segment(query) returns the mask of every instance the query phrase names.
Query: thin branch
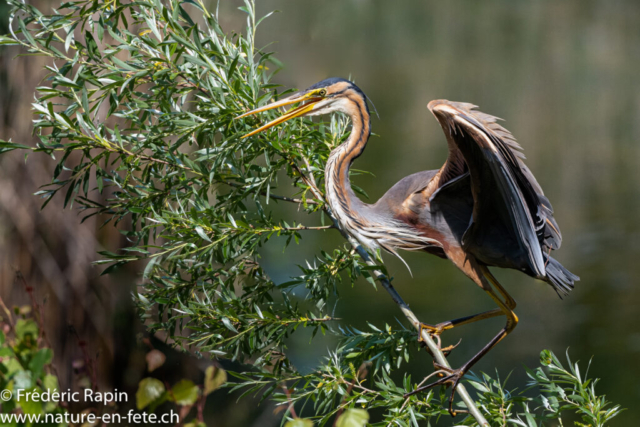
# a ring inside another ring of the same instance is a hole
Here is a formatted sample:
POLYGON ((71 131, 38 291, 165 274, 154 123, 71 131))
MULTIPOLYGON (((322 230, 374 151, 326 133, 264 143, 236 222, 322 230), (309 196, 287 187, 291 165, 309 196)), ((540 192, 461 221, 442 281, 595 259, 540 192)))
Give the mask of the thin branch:
POLYGON ((282 230, 287 231, 311 230, 322 230, 333 229, 337 228, 336 226, 332 224, 333 225, 323 226, 305 226, 301 225, 294 227, 283 227, 282 230))
POLYGON ((359 368, 356 375, 350 383, 346 392, 342 399, 339 409, 336 414, 333 426, 336 427, 339 418, 344 410, 344 405, 347 398, 351 393, 355 385, 365 378, 368 374, 370 362, 364 362, 359 368))
POLYGON ((4 302, 2 298, 0 296, 0 307, 5 313, 7 317, 7 325, 13 330, 14 328, 12 316, 11 312, 4 302))
POLYGON ((289 404, 288 409, 289 413, 290 412, 294 419, 298 418, 294 407, 294 403, 292 400, 290 390, 283 383, 282 388, 287 398, 289 404))
MULTIPOLYGON (((446 372, 441 370, 437 370, 427 376, 419 383, 417 387, 420 388, 427 380, 436 375, 441 373, 446 374, 446 372)), ((403 403, 399 411, 401 413, 409 401, 410 401, 411 397, 407 397, 403 403)), ((392 422, 391 422, 386 426, 388 427, 392 427, 392 422)))

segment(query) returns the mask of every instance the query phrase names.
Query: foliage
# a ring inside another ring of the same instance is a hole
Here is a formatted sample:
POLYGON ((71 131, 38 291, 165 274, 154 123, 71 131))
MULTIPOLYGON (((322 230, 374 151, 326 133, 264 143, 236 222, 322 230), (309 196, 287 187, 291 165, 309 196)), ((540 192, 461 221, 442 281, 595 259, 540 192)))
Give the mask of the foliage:
MULTIPOLYGON (((165 402, 171 402, 178 406, 183 417, 186 417, 194 406, 198 409, 196 418, 185 425, 194 426, 203 424, 202 408, 204 407, 207 397, 226 383, 227 375, 224 369, 212 365, 206 368, 203 384, 199 385, 188 379, 182 379, 170 387, 167 382, 151 376, 143 378, 139 383, 136 395, 136 406, 138 410, 146 410, 152 412, 165 402)), ((147 355, 147 369, 150 373, 159 369, 164 363, 166 359, 165 355, 157 349, 152 349, 147 355)))
MULTIPOLYGON (((217 14, 209 12, 200 0, 78 1, 63 3, 51 16, 17 0, 9 0, 14 8, 10 19, 12 35, 0 38, 1 45, 20 45, 30 53, 49 57, 48 74, 33 103, 35 132, 40 141, 36 148, 0 140, 0 153, 20 149, 48 154, 57 162, 52 181, 38 193, 46 203, 59 193, 66 207, 77 207, 86 218, 96 215, 121 229, 129 244, 115 252, 101 252, 105 275, 130 263, 145 262, 143 279, 135 297, 142 317, 151 332, 163 331, 181 348, 207 357, 229 359, 246 365, 244 372, 228 372, 234 379, 225 385, 233 391, 270 397, 287 408, 286 426, 309 426, 311 421, 298 418, 294 409, 313 411, 313 421, 323 426, 336 417, 337 425, 352 426, 367 423, 369 410, 381 411, 384 425, 412 425, 447 414, 444 391, 404 398, 417 384, 406 374, 398 384, 391 377, 418 347, 415 334, 405 329, 370 325, 368 332, 341 325, 326 309, 328 299, 338 295, 338 284, 363 277, 373 283, 373 270, 348 244, 321 253, 287 283, 275 283, 260 265, 259 250, 265 246, 300 244, 305 233, 331 232, 323 199, 323 168, 331 150, 346 139, 347 123, 343 117, 333 116, 329 123, 298 119, 245 140, 239 138, 266 120, 274 119, 277 112, 235 121, 237 115, 282 96, 272 79, 279 64, 266 49, 255 47, 255 32, 263 18, 256 20, 254 4, 248 0, 240 9, 248 15, 244 34, 226 34, 220 27, 217 14), (299 329, 335 334, 342 342, 315 372, 302 375, 286 356, 286 340, 299 329), (294 222, 295 209, 307 214, 304 225, 294 222), (294 291, 305 288, 304 298, 295 297, 294 291)), ((151 377, 141 381, 137 404, 140 409, 172 398, 178 405, 191 405, 211 387, 219 387, 223 381, 214 375, 205 381, 203 392, 192 383, 177 383, 168 391, 164 383, 151 377)), ((489 415, 507 403, 510 409, 516 402, 510 395, 495 394, 496 384, 487 377, 473 382, 481 391, 481 401, 489 415)), ((529 419, 529 412, 507 419, 511 420, 529 419)), ((152 357, 150 372, 160 362, 152 357)))
MULTIPOLYGON (((40 420, 37 424, 47 424, 54 419, 57 426, 76 425, 76 420, 86 420, 89 413, 102 415, 106 419, 118 410, 118 406, 103 402, 83 412, 84 418, 73 418, 68 409, 69 402, 77 399, 54 394, 63 392, 58 381, 57 367, 53 362, 53 352, 45 332, 42 306, 36 302, 35 291, 26 281, 19 271, 16 276, 16 282, 23 285, 31 300, 31 305, 8 308, 0 298, 0 414, 29 416, 40 420), (26 397, 27 393, 37 394, 42 397, 26 397), (47 423, 44 418, 37 418, 47 415, 47 423)), ((197 408, 196 417, 187 426, 202 426, 202 410, 208 396, 223 386, 228 379, 225 370, 211 364, 205 371, 202 385, 196 385, 190 380, 184 378, 169 388, 167 382, 151 377, 144 378, 140 381, 136 397, 136 405, 139 411, 153 412, 157 407, 166 402, 176 403, 183 422, 193 407, 197 408)), ((95 362, 87 352, 83 342, 76 333, 84 359, 73 362, 73 375, 79 387, 95 390, 95 362)), ((149 372, 157 371, 165 362, 166 356, 156 348, 147 353, 147 368, 149 372)), ((0 426, 30 425, 28 420, 4 418, 0 415, 0 426)), ((152 344, 146 339, 147 346, 152 344)), ((67 361, 70 369, 72 362, 67 361)))
MULTIPOLYGON (((541 366, 533 370, 525 367, 529 381, 527 389, 518 394, 506 390, 506 381, 501 383, 499 377, 494 379, 483 373, 481 377, 474 377, 469 381, 479 392, 478 404, 482 407, 492 425, 530 427, 550 425, 570 425, 566 420, 574 420, 575 425, 581 427, 602 427, 622 411, 620 405, 613 405, 603 396, 598 396, 595 391, 595 385, 600 380, 586 378, 586 374, 581 374, 578 363, 571 361, 567 351, 567 370, 552 351, 543 350, 540 355, 541 366), (531 389, 541 392, 536 397, 529 397, 531 389), (575 421, 576 415, 581 421, 575 421)), ((472 420, 467 420, 469 425, 473 425, 472 420)))
POLYGON ((38 401, 24 397, 27 392, 42 394, 46 392, 51 393, 59 391, 58 378, 51 364, 53 356, 53 352, 47 343, 32 306, 15 307, 11 311, 0 301, 0 371, 0 390, 2 394, 0 402, 0 414, 21 413, 34 416, 49 414, 54 417, 67 411, 56 401, 38 401))

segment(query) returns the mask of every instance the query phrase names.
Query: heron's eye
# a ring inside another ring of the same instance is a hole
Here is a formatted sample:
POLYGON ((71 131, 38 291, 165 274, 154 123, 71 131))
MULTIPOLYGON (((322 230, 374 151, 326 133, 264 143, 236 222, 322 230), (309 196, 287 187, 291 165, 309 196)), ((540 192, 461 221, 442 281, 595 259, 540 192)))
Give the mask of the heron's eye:
POLYGON ((325 89, 321 89, 318 93, 319 95, 323 97, 326 96, 327 92, 327 90, 325 89))

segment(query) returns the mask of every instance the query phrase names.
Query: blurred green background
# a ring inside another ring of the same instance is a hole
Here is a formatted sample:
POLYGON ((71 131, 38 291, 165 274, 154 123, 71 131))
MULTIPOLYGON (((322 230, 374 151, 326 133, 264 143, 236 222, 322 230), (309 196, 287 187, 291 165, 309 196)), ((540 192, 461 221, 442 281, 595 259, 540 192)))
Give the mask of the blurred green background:
MULTIPOLYGON (((549 286, 516 272, 496 271, 496 275, 517 300, 520 323, 515 332, 493 350, 473 370, 499 371, 502 377, 513 371, 509 384, 522 388, 526 379, 521 365, 536 366, 540 350, 548 348, 562 355, 568 347, 572 357, 586 363, 593 356, 590 375, 603 378, 597 389, 611 400, 631 409, 640 397, 640 328, 636 320, 640 305, 640 113, 640 2, 632 0, 546 1, 407 1, 326 0, 322 2, 259 0, 258 16, 276 9, 282 11, 260 24, 256 43, 274 51, 285 66, 274 80, 288 87, 303 88, 329 76, 351 77, 373 101, 381 117, 373 120, 374 135, 355 168, 373 171, 376 177, 361 175, 353 181, 368 192, 372 203, 403 176, 422 170, 439 168, 446 158, 446 144, 441 129, 425 107, 430 100, 440 98, 475 103, 485 112, 501 117, 525 149, 528 164, 553 204, 565 241, 555 257, 582 279, 569 297, 561 301, 549 286)), ((25 165, 19 152, 0 157, 0 297, 12 304, 23 304, 27 298, 13 282, 14 270, 21 270, 43 298, 47 297, 47 311, 58 362, 81 356, 65 327, 72 323, 100 354, 102 388, 132 389, 143 373, 145 348, 135 336, 144 330, 129 301, 138 279, 136 270, 111 278, 98 278, 99 269, 90 266, 100 248, 115 248, 122 243, 121 235, 90 220, 80 226, 77 214, 52 203, 40 214, 34 192, 47 180, 54 163, 43 156, 32 156, 25 165)), ((424 254, 404 253, 413 271, 413 278, 397 259, 385 257, 398 289, 422 321, 433 323, 493 308, 491 300, 448 262, 424 254)), ((42 75, 42 58, 11 59, 18 51, 3 48, 0 52, 0 137, 22 143, 32 143, 30 101, 42 75)), ((334 314, 353 326, 396 324, 401 314, 385 292, 362 281, 351 287, 344 284, 334 314)), ((329 250, 342 242, 335 232, 307 236, 284 252, 274 244, 263 253, 266 268, 275 280, 284 281, 320 248, 329 250)), ((267 403, 257 408, 246 401, 235 406, 216 393, 210 426, 275 425, 278 419, 267 403)), ((450 358, 454 366, 466 361, 500 329, 502 320, 492 319, 445 334, 444 343, 463 342, 450 358)), ((293 359, 302 369, 310 369, 336 345, 330 338, 311 342, 302 335, 290 343, 293 359)), ((246 16, 236 9, 242 2, 222 0, 219 5, 223 29, 241 31, 246 16)), ((430 359, 420 352, 408 368, 416 377, 432 371, 430 359)), ((635 427, 634 410, 622 414, 613 424, 635 427)), ((178 373, 185 365, 184 356, 172 354, 168 368, 178 373)), ((0 3, 1 29, 6 32, 6 7, 0 3)), ((285 215, 300 218, 296 211, 281 207, 285 215)), ((41 9, 58 3, 39 1, 41 9)))

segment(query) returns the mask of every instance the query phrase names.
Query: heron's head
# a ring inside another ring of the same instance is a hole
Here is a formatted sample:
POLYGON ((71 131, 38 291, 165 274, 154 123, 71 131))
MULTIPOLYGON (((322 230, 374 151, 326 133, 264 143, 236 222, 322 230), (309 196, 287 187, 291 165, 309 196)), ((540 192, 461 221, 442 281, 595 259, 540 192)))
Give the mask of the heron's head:
POLYGON ((236 118, 241 118, 280 107, 299 104, 276 119, 242 137, 246 138, 279 124, 294 118, 304 116, 310 116, 327 114, 333 112, 341 112, 352 115, 356 109, 367 110, 366 98, 363 92, 354 84, 347 80, 340 78, 330 78, 319 82, 302 91, 300 91, 280 100, 245 113, 236 118))

